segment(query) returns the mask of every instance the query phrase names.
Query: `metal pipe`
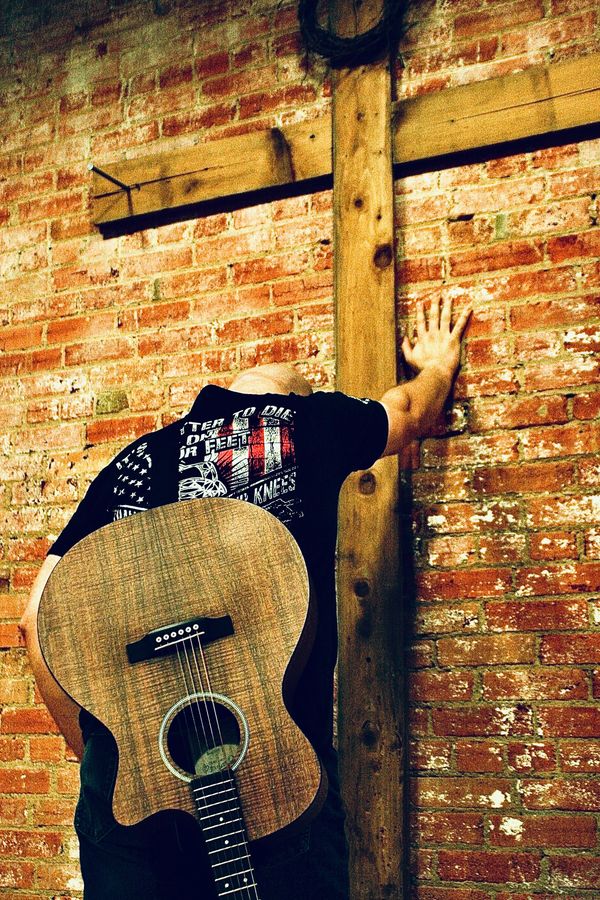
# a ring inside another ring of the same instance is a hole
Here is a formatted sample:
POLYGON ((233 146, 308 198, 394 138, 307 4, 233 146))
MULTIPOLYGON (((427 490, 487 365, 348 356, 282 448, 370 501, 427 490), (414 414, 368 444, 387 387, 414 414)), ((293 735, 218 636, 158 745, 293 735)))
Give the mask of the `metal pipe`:
POLYGON ((90 162, 88 165, 88 170, 94 172, 98 174, 104 178, 118 186, 129 193, 131 191, 131 187, 100 169, 90 162))

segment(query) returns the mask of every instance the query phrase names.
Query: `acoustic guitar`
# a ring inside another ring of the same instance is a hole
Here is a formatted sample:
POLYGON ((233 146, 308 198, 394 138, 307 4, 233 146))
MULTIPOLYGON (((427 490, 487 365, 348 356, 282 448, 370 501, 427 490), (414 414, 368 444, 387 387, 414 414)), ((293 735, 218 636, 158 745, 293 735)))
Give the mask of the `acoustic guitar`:
POLYGON ((65 692, 107 726, 117 742, 119 761, 112 808, 116 821, 129 826, 163 809, 181 809, 195 816, 200 823, 219 898, 260 898, 249 845, 284 829, 291 832, 306 825, 323 803, 328 781, 315 752, 286 709, 313 641, 316 618, 306 567, 298 545, 286 527, 270 513, 248 502, 221 498, 184 500, 145 511, 98 529, 73 546, 55 567, 43 591, 38 614, 39 640, 48 666, 65 692))

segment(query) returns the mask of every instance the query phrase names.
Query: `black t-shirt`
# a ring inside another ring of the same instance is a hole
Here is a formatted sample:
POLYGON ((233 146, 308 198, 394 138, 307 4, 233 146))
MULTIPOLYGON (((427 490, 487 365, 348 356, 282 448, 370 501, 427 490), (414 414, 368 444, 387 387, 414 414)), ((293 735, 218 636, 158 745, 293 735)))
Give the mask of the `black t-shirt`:
POLYGON ((270 394, 242 394, 209 384, 198 395, 189 413, 169 426, 142 436, 123 449, 95 478, 73 516, 48 552, 61 556, 86 535, 111 522, 149 508, 196 497, 229 497, 255 503, 272 513, 290 529, 302 551, 317 595, 318 623, 315 642, 297 689, 292 714, 318 751, 327 749, 332 741, 333 672, 337 654, 337 627, 334 568, 339 488, 350 472, 367 468, 384 452, 389 425, 384 407, 377 401, 353 398, 339 392, 317 392, 309 396, 270 394))

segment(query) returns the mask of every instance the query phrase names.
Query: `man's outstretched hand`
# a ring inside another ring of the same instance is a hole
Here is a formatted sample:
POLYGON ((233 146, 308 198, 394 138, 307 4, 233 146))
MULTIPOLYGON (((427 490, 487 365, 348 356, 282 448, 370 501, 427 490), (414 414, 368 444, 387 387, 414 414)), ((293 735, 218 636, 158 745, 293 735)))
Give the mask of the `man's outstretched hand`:
POLYGON ((429 433, 434 427, 440 416, 460 360, 461 339, 471 312, 471 307, 463 309, 452 328, 452 300, 445 299, 440 313, 439 299, 435 298, 431 303, 427 323, 422 301, 417 304, 416 335, 413 344, 406 335, 402 344, 403 354, 409 366, 418 373, 416 377, 388 390, 381 399, 388 416, 388 438, 383 456, 398 453, 412 441, 429 433))
POLYGON ((416 323, 416 336, 413 344, 405 335, 402 344, 402 350, 405 360, 412 369, 419 372, 428 367, 436 367, 451 381, 459 365, 461 339, 471 312, 471 307, 464 308, 453 327, 451 327, 452 310, 452 301, 446 297, 440 312, 439 298, 434 298, 431 302, 427 323, 425 316, 424 304, 420 300, 417 304, 416 323))

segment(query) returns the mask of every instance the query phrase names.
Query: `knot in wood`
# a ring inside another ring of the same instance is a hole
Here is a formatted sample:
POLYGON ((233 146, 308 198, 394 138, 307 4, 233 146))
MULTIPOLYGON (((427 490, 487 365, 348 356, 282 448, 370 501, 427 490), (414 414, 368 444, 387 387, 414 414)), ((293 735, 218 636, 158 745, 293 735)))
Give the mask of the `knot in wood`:
POLYGON ((386 268, 391 264, 393 255, 391 245, 388 241, 387 243, 381 244, 376 248, 373 258, 373 262, 377 268, 382 269, 386 268))
POLYGON ((362 724, 360 740, 367 748, 373 748, 377 743, 379 739, 379 729, 368 720, 362 724))
POLYGON ((370 587, 369 582, 365 579, 357 579, 354 584, 354 591, 357 596, 363 598, 369 595, 370 591, 370 587))
POLYGON ((376 486, 376 481, 375 476, 371 471, 362 473, 359 479, 359 492, 366 495, 374 493, 376 486))

